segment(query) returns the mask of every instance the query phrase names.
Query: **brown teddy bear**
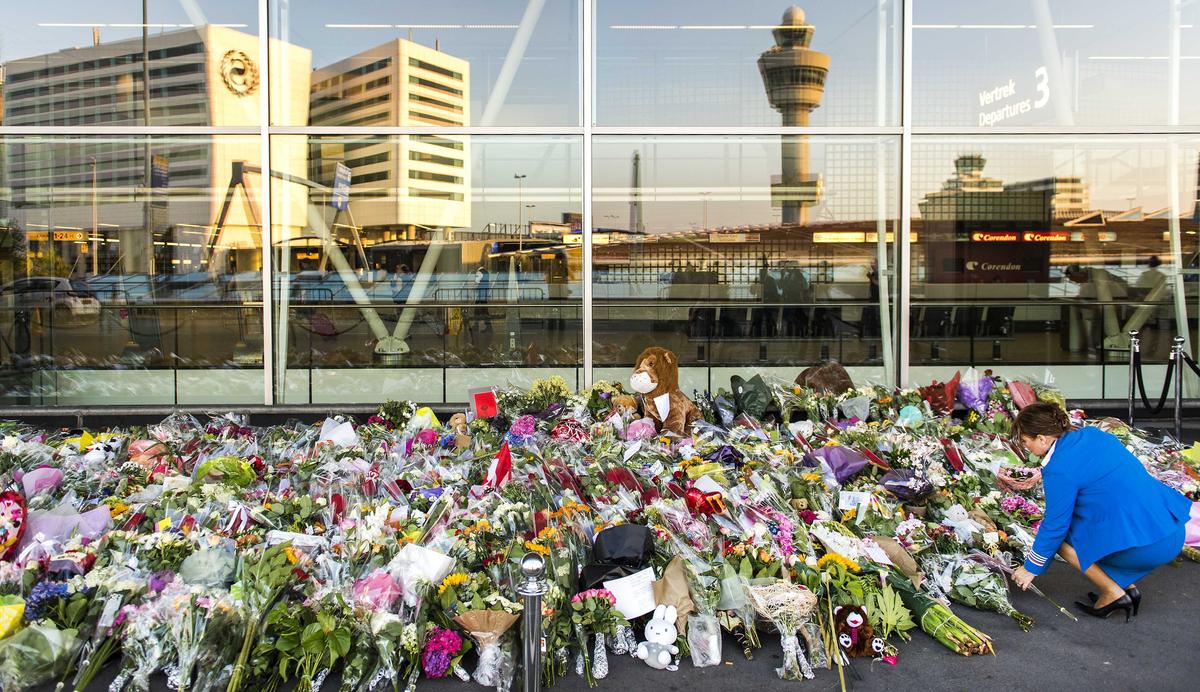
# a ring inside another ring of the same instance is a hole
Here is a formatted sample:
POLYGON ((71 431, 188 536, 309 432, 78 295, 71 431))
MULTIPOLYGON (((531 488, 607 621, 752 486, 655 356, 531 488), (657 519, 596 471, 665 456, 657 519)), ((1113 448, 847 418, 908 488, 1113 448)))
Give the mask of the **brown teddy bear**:
POLYGON ((872 627, 869 623, 866 612, 861 606, 853 605, 837 606, 834 612, 835 629, 839 648, 847 657, 876 657, 883 653, 885 646, 882 638, 876 637, 872 627))
POLYGON ((700 419, 700 412, 691 400, 678 387, 678 359, 671 351, 658 347, 649 347, 639 355, 630 382, 631 388, 642 396, 642 407, 647 417, 654 421, 659 431, 669 431, 682 436, 692 423, 700 419))
POLYGON ((802 371, 795 381, 795 385, 829 395, 838 396, 854 387, 853 381, 843 366, 833 361, 828 361, 818 365, 812 366, 802 371))
POLYGON ((455 413, 449 420, 449 427, 455 436, 455 447, 460 450, 469 448, 472 442, 472 438, 469 434, 469 428, 466 415, 462 413, 455 413))

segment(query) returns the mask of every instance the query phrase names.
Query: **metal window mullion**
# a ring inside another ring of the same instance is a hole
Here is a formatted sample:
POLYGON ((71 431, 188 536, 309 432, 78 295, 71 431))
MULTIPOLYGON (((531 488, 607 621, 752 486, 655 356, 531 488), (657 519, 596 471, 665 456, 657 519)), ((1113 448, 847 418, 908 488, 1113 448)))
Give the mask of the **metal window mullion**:
POLYGON ((583 190, 582 209, 583 252, 582 263, 582 296, 583 382, 585 388, 592 386, 594 361, 593 344, 593 288, 592 183, 592 136, 594 120, 592 109, 592 79, 594 62, 592 29, 596 2, 588 0, 582 3, 580 62, 581 96, 580 116, 583 124, 582 181, 583 190))
POLYGON ((913 2, 908 0, 902 3, 903 29, 901 51, 902 59, 900 183, 900 230, 897 247, 897 262, 898 278, 896 284, 898 296, 898 317, 895 331, 898 349, 897 366, 897 386, 908 387, 910 380, 910 362, 911 260, 912 158, 912 23, 913 2))
POLYGON ((384 135, 450 135, 465 136, 488 135, 574 135, 578 136, 584 132, 584 128, 577 126, 552 127, 514 126, 472 126, 450 127, 418 126, 341 127, 337 126, 298 126, 274 125, 269 129, 273 133, 279 135, 340 136, 350 137, 384 135))
POLYGON ((259 131, 260 143, 261 188, 259 197, 261 206, 260 221, 262 291, 262 362, 264 389, 264 405, 274 405, 273 331, 272 256, 272 212, 270 141, 270 123, 269 0, 258 0, 259 32, 259 64, 267 67, 260 71, 259 97, 260 103, 259 131))
POLYGON ((1084 125, 1071 127, 1051 126, 1007 127, 1000 126, 996 127, 917 126, 910 128, 915 135, 971 136, 978 135, 1059 135, 1080 136, 1097 135, 1101 136, 1112 135, 1167 135, 1200 133, 1200 125, 1170 125, 1121 126, 1109 127, 1084 125))
POLYGON ((694 127, 664 127, 596 126, 590 130, 597 135, 642 136, 679 135, 692 136, 761 136, 806 135, 811 136, 834 135, 861 135, 865 136, 896 135, 901 134, 901 128, 897 126, 807 126, 801 127, 779 126, 716 126, 694 127))
POLYGON ((107 126, 88 125, 84 126, 0 126, 0 136, 33 135, 48 136, 52 135, 73 136, 79 135, 140 136, 201 136, 230 135, 255 135, 261 132, 260 125, 243 126, 107 126))

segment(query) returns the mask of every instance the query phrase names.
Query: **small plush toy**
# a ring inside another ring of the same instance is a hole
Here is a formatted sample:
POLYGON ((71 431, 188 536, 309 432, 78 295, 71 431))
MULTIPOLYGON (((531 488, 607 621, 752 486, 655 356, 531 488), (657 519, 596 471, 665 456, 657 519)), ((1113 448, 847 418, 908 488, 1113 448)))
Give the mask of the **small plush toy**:
POLYGON ((122 446, 121 439, 114 437, 110 437, 105 439, 96 441, 88 446, 82 457, 85 464, 90 465, 108 464, 113 461, 120 450, 122 446))
POLYGON ((866 611, 861 607, 854 605, 836 607, 834 614, 834 618, 839 647, 848 657, 874 657, 882 654, 885 647, 882 639, 875 636, 874 631, 867 619, 866 611))
POLYGON ((618 394, 612 398, 612 410, 624 417, 627 413, 631 419, 639 418, 637 402, 636 398, 627 394, 618 394))
POLYGON ((469 431, 466 415, 462 413, 455 413, 449 420, 449 426, 455 437, 455 447, 461 450, 471 447, 472 440, 469 431))
POLYGON ((647 418, 652 419, 661 431, 669 431, 683 436, 691 424, 701 418, 698 408, 678 387, 678 360, 673 352, 657 347, 651 347, 642 352, 637 359, 635 369, 630 379, 631 388, 643 396, 643 408, 647 418))
POLYGON ((15 490, 4 490, 0 495, 0 560, 9 559, 14 555, 25 532, 27 516, 25 498, 21 493, 15 490))
POLYGON ((644 636, 646 641, 639 643, 636 652, 636 657, 644 661, 651 667, 657 669, 665 669, 672 664, 674 658, 679 652, 679 648, 675 644, 678 634, 675 622, 677 617, 677 609, 673 606, 660 604, 656 607, 651 620, 645 625, 644 636))

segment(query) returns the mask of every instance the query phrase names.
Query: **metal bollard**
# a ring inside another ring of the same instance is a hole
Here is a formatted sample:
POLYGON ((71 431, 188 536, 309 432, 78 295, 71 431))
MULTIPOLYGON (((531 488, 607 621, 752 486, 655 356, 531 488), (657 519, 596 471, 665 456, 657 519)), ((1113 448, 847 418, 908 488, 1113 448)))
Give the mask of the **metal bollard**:
POLYGON ((1128 423, 1131 428, 1134 427, 1134 412, 1136 392, 1136 362, 1140 349, 1140 341, 1138 337, 1139 331, 1129 331, 1130 346, 1128 391, 1128 423))
POLYGON ((524 692, 537 692, 540 688, 540 677, 542 670, 541 653, 542 631, 542 597, 550 590, 547 582, 542 579, 545 569, 544 559, 536 553, 528 552, 521 561, 521 570, 525 579, 516 589, 517 593, 523 597, 523 644, 524 692))
POLYGON ((1171 357, 1175 365, 1174 410, 1174 428, 1176 444, 1181 444, 1182 426, 1182 400, 1183 362, 1182 355, 1185 338, 1181 336, 1175 336, 1171 357))

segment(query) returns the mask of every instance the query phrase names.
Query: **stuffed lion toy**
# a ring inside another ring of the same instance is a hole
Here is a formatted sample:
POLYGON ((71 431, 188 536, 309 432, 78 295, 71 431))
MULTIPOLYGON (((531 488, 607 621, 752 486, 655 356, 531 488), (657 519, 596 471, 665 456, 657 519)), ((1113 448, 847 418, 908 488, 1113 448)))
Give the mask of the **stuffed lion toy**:
POLYGON ((649 347, 638 356, 630 382, 631 388, 642 396, 645 415, 654 421, 660 432, 669 431, 682 436, 692 423, 700 419, 700 412, 691 400, 678 387, 678 359, 671 351, 658 347, 649 347))

